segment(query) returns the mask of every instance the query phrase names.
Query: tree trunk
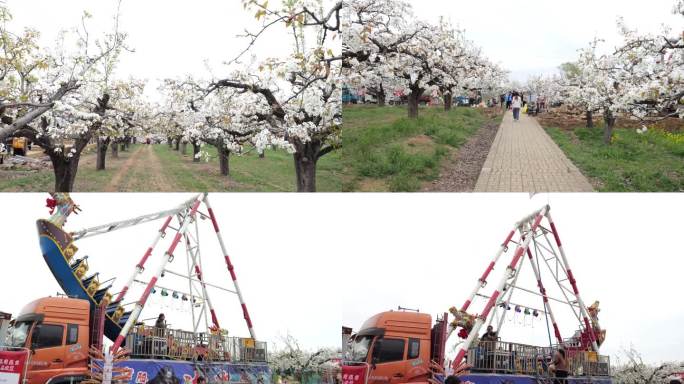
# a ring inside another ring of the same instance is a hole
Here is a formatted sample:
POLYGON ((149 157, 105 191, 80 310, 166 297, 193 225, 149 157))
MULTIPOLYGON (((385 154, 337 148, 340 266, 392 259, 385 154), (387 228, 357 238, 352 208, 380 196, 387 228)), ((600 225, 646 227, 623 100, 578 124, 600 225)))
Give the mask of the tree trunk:
POLYGON ((200 162, 200 158, 198 154, 199 154, 201 148, 199 144, 193 143, 193 162, 200 162))
POLYGON ((593 111, 586 111, 586 128, 594 128, 593 121, 593 111))
POLYGON ((408 119, 416 119, 418 116, 419 100, 423 93, 423 89, 419 88, 414 88, 412 87, 409 95, 408 96, 408 119))
POLYGON ((297 192, 316 192, 316 167, 318 154, 320 150, 321 145, 318 140, 312 140, 304 144, 296 144, 297 152, 293 154, 296 172, 297 192))
POLYGON ((172 148, 173 146, 173 138, 169 137, 167 137, 167 143, 169 148, 172 148))
POLYGON ((449 111, 451 110, 453 102, 453 96, 450 94, 445 94, 444 97, 444 110, 448 112, 449 111))
POLYGON ((55 192, 73 192, 74 183, 77 172, 80 153, 74 156, 66 162, 60 154, 49 155, 53 166, 53 170, 55 178, 55 192))
POLYGON ((616 121, 616 117, 609 111, 605 111, 604 114, 604 120, 605 124, 604 129, 604 138, 603 140, 605 145, 610 145, 612 141, 613 128, 616 121))
POLYGON ((119 143, 115 142, 113 142, 111 148, 111 153, 113 158, 118 158, 119 150, 119 143))
POLYGON ((261 152, 260 154, 259 152, 259 159, 265 159, 266 155, 265 157, 265 152, 261 152))
POLYGON ((379 92, 377 94, 378 106, 380 107, 384 107, 386 104, 386 96, 385 92, 383 88, 381 88, 379 92))
POLYGON ((186 142, 182 142, 181 145, 181 152, 184 157, 187 153, 187 144, 186 142))
POLYGON ((175 147, 173 148, 177 151, 179 151, 179 147, 181 139, 179 138, 177 138, 175 142, 175 147))
POLYGON ((97 140, 97 149, 96 166, 96 170, 106 170, 106 154, 110 139, 109 138, 105 139, 99 138, 97 140))
POLYGON ((229 161, 230 151, 227 149, 222 145, 221 144, 218 148, 219 153, 220 173, 220 174, 224 176, 228 176, 229 174, 229 161))

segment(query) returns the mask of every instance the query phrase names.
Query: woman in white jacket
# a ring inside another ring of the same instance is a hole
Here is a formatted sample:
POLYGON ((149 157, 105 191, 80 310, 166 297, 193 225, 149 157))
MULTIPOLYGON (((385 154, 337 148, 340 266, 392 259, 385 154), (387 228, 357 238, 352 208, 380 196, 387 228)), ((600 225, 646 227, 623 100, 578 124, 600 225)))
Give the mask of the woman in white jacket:
POLYGON ((522 107, 522 102, 519 96, 517 94, 513 96, 513 97, 511 105, 512 106, 514 121, 519 121, 520 117, 520 111, 522 107))

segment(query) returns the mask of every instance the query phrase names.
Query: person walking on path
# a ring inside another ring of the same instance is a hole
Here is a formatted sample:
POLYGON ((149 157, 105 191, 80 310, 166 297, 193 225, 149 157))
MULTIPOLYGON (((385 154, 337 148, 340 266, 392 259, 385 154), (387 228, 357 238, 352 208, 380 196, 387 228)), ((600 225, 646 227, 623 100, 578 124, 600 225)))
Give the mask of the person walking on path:
POLYGON ((520 111, 522 107, 522 102, 519 96, 517 94, 512 98, 511 105, 513 112, 513 116, 515 121, 519 121, 520 119, 520 111))
POLYGON ((508 93, 506 97, 506 109, 510 111, 512 99, 512 94, 510 93, 508 93))

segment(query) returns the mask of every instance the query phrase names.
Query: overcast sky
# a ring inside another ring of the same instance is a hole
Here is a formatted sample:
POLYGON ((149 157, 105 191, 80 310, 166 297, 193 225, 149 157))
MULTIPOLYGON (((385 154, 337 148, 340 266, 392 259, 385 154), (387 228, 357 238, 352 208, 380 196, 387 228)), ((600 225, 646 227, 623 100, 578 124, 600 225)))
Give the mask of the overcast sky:
MULTIPOLYGON (((612 355, 614 364, 622 348, 633 346, 642 353, 646 361, 684 360, 684 307, 681 303, 683 259, 681 245, 682 232, 681 219, 684 215, 684 196, 680 194, 600 194, 537 195, 532 199, 522 194, 444 194, 394 195, 365 196, 354 201, 354 210, 360 218, 345 225, 343 248, 348 249, 344 262, 345 275, 342 294, 343 324, 358 330, 364 321, 374 314, 402 306, 434 315, 447 311, 450 306, 460 307, 515 222, 548 202, 580 291, 587 305, 600 300, 600 324, 608 332, 601 354, 612 355)), ((549 345, 546 325, 541 316, 537 321, 511 311, 500 333, 502 340, 537 345, 549 345)), ((563 306, 554 304, 553 308, 563 337, 570 337, 579 326, 563 306)), ((503 271, 502 264, 511 262, 512 247, 491 275, 484 293, 491 294, 503 271)), ((512 301, 535 308, 543 308, 540 297, 516 293, 512 301)), ((536 291, 536 282, 530 273, 529 265, 524 265, 517 285, 536 291)), ((480 299, 471 306, 472 313, 480 313, 486 303, 480 299)), ((547 280, 545 286, 551 290, 554 283, 547 280)), ((454 334, 449 346, 458 338, 454 334)))
MULTIPOLYGON (((576 59, 576 50, 585 46, 596 36, 605 39, 607 48, 614 46, 618 41, 616 19, 622 15, 628 24, 646 32, 657 32, 664 23, 680 31, 683 27, 684 19, 672 14, 673 0, 632 1, 612 0, 581 0, 563 3, 542 0, 514 1, 503 0, 473 1, 416 0, 411 2, 418 17, 436 23, 440 16, 446 16, 466 31, 467 37, 482 47, 488 56, 510 71, 512 79, 525 80, 530 74, 555 72, 559 64, 576 59)), ((136 51, 122 57, 118 73, 122 77, 132 76, 149 79, 154 86, 157 79, 181 77, 185 75, 208 76, 207 62, 217 76, 226 73, 222 63, 232 58, 247 45, 247 39, 235 37, 243 33, 245 28, 255 32, 259 26, 252 13, 245 11, 239 0, 205 0, 194 2, 183 0, 151 0, 141 1, 123 0, 121 12, 121 30, 129 34, 128 45, 136 51)), ((60 30, 73 28, 79 25, 82 11, 87 10, 94 15, 89 25, 93 34, 110 30, 116 6, 116 0, 91 1, 87 0, 53 1, 48 0, 6 0, 15 18, 13 25, 17 27, 29 26, 41 31, 44 44, 51 44, 60 30)), ((268 32, 252 50, 257 57, 270 57, 289 52, 292 40, 282 26, 268 32)), ((147 93, 154 95, 154 87, 149 87, 147 93)))
MULTIPOLYGON (((330 245, 331 230, 325 225, 312 225, 311 221, 331 203, 322 195, 287 195, 287 199, 277 194, 217 194, 209 196, 215 211, 258 337, 270 343, 289 333, 301 342, 303 348, 339 347, 341 315, 339 296, 340 276, 336 258, 326 252, 330 245)), ((0 282, 0 310, 17 315, 24 304, 38 298, 56 294, 61 291, 41 255, 36 233, 35 220, 49 216, 45 201, 49 194, 0 194, 0 204, 3 208, 0 230, 3 266, 0 282)), ((90 272, 99 272, 101 281, 117 276, 113 291, 118 292, 155 236, 161 222, 155 222, 77 241, 77 258, 89 254, 90 272)), ((73 198, 84 210, 78 215, 70 217, 65 228, 70 231, 172 208, 193 196, 185 194, 73 194, 73 198)), ((232 283, 210 222, 200 221, 204 229, 200 232, 203 268, 207 281, 232 290, 232 283)), ((237 296, 210 288, 209 294, 217 312, 221 326, 232 336, 249 337, 237 296)), ((159 293, 151 296, 141 318, 150 318, 164 312, 171 327, 190 329, 190 308, 180 300, 161 297, 159 293)), ((172 237, 167 236, 150 259, 144 280, 155 270, 172 237)), ((181 284, 169 275, 161 279, 159 285, 188 292, 187 280, 181 284)), ((168 266, 171 271, 183 271, 186 267, 183 247, 175 261, 168 266)), ((136 300, 144 288, 137 284, 125 302, 136 300)))
POLYGON ((447 17, 455 24, 466 30, 466 37, 482 47, 486 55, 512 72, 511 78, 523 81, 531 74, 554 72, 561 63, 575 60, 577 49, 585 47, 594 37, 605 38, 607 47, 614 47, 619 40, 616 25, 617 16, 623 16, 627 24, 645 32, 659 32, 663 23, 681 31, 684 27, 684 18, 672 14, 674 0, 654 0, 646 1, 624 0, 577 0, 567 2, 540 0, 512 1, 506 0, 472 1, 416 0, 411 2, 418 17, 436 23, 441 15, 447 17))

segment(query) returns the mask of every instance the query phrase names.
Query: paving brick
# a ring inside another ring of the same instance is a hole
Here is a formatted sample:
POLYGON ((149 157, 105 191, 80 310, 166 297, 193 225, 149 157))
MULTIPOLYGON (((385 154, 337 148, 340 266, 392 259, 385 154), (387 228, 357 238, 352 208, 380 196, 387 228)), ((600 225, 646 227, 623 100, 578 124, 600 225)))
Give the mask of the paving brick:
POLYGON ((475 192, 517 191, 534 192, 549 192, 553 191, 572 192, 592 192, 593 188, 586 178, 568 158, 543 129, 535 119, 526 115, 521 115, 520 122, 513 122, 512 112, 507 112, 493 142, 475 188, 475 192))

